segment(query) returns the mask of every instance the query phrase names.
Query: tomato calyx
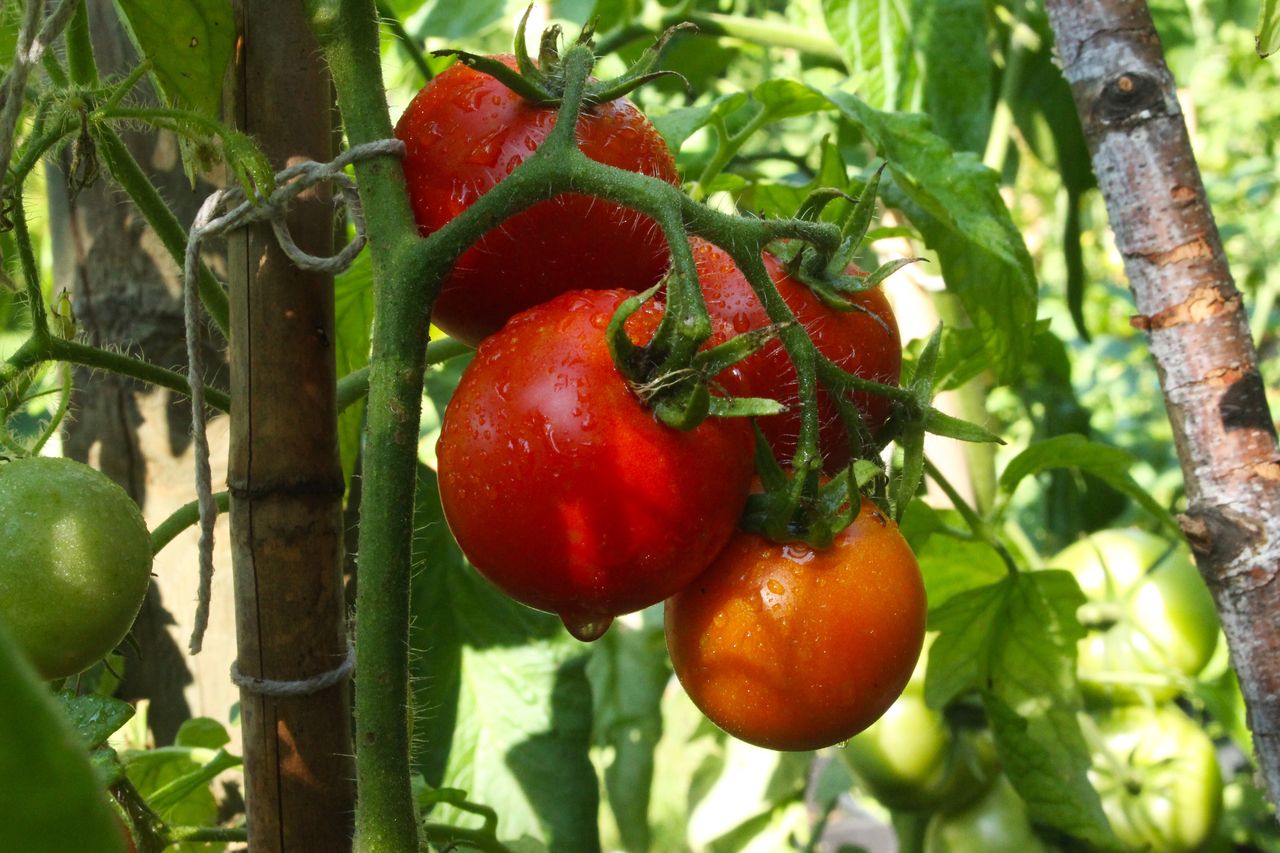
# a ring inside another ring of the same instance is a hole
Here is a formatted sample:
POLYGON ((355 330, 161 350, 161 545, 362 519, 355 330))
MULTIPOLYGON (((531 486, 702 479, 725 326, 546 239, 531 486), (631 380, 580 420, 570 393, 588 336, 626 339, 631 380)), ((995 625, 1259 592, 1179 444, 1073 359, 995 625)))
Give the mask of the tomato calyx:
MULTIPOLYGON (((535 107, 555 107, 562 103, 567 89, 567 72, 560 52, 559 43, 563 34, 560 25, 551 25, 542 34, 536 63, 528 54, 526 38, 527 21, 533 8, 531 3, 526 9, 517 27, 514 40, 515 70, 496 58, 454 49, 433 51, 433 56, 452 56, 473 69, 494 77, 535 107)), ((607 81, 589 80, 582 101, 587 107, 608 102, 624 96, 645 84, 662 77, 676 77, 689 86, 684 77, 677 72, 655 68, 661 54, 673 36, 682 31, 697 30, 690 22, 669 27, 622 75, 607 81)), ((596 22, 589 21, 572 44, 592 47, 596 22)))
MULTIPOLYGON (((777 336, 779 327, 772 326, 738 335, 719 345, 690 355, 675 337, 676 329, 688 324, 662 321, 650 342, 640 346, 632 341, 625 328, 626 321, 662 288, 661 284, 624 301, 615 312, 606 330, 606 341, 615 364, 641 402, 652 409, 657 417, 669 426, 684 431, 695 428, 708 417, 750 417, 777 414, 785 407, 771 399, 732 396, 714 379, 718 374, 762 348, 777 336), (723 394, 712 394, 713 386, 723 394)), ((692 340, 699 342, 710 336, 694 334, 692 340)), ((680 310, 676 304, 668 304, 667 311, 680 310)))

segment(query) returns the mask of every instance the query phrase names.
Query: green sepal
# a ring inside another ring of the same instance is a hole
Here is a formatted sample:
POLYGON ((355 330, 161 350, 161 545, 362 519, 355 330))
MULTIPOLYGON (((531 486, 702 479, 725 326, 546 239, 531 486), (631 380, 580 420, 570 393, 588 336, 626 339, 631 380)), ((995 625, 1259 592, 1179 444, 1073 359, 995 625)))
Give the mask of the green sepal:
POLYGON ((774 492, 784 488, 787 482, 787 476, 775 457, 767 440, 757 423, 751 422, 755 439, 755 459, 757 475, 765 492, 774 492))
POLYGON ((967 442, 1004 444, 1003 439, 980 425, 951 416, 933 408, 928 408, 924 413, 923 427, 925 431, 932 434, 967 442))
POLYGON ((703 381, 690 384, 688 392, 677 396, 667 396, 662 398, 653 405, 654 414, 665 424, 680 431, 687 431, 695 428, 704 421, 710 412, 712 398, 709 390, 703 381))
POLYGON ((694 357, 692 366, 704 377, 711 378, 758 351, 775 339, 788 324, 774 324, 738 335, 721 344, 706 350, 701 351, 694 357))
POLYGON ((880 165, 875 171, 860 195, 852 211, 842 227, 842 235, 850 241, 855 251, 864 240, 874 214, 880 180, 883 172, 887 166, 886 162, 880 165))
POLYGON ((731 398, 712 395, 710 399, 709 415, 717 417, 761 417, 773 415, 786 411, 786 407, 778 401, 766 398, 736 397, 731 398))
POLYGON ((918 418, 908 422, 898 440, 903 453, 903 462, 901 471, 895 481, 891 496, 892 507, 895 520, 900 523, 906 508, 918 490, 923 479, 924 469, 924 437, 925 433, 923 419, 918 418))
POLYGON ((689 82, 679 73, 672 71, 654 71, 658 60, 672 38, 681 31, 695 32, 697 28, 694 24, 686 22, 671 27, 664 31, 655 43, 646 49, 631 67, 622 75, 612 80, 601 83, 589 90, 586 99, 589 103, 604 103, 626 95, 640 86, 660 77, 673 76, 683 81, 686 89, 692 91, 689 82))
POLYGON ((837 199, 841 199, 856 205, 859 201, 842 190, 828 187, 819 187, 811 192, 800 205, 794 218, 812 222, 816 222, 824 209, 831 202, 837 199))
POLYGON ((625 324, 628 318, 657 293, 662 285, 656 285, 646 291, 628 298, 621 303, 614 313, 605 331, 606 342, 613 361, 625 378, 634 383, 644 382, 646 372, 645 368, 648 358, 647 350, 633 343, 625 330, 625 324))
POLYGON ((540 87, 535 81, 497 59, 454 49, 444 49, 432 51, 432 56, 440 57, 452 56, 470 68, 493 77, 534 106, 553 106, 559 104, 559 99, 553 96, 548 89, 540 87))
POLYGON ((935 329, 921 351, 920 355, 916 362, 915 370, 910 382, 911 387, 922 407, 927 406, 930 400, 935 376, 940 349, 942 327, 940 323, 935 329))
POLYGON ((911 257, 895 259, 882 264, 865 277, 860 279, 858 287, 851 292, 860 292, 877 287, 890 276, 905 266, 919 262, 928 262, 924 257, 911 257))

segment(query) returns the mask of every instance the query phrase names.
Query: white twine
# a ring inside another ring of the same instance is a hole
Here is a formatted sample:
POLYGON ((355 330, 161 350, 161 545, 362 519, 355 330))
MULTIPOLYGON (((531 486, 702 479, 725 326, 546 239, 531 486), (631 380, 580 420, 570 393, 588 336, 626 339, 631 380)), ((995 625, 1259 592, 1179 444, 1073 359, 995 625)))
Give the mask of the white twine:
POLYGON ((404 143, 395 139, 386 139, 351 147, 329 163, 301 162, 276 174, 277 187, 268 198, 247 199, 239 187, 220 190, 205 198, 190 229, 184 261, 184 311, 189 382, 192 402, 197 496, 200 526, 198 603, 189 648, 191 655, 199 653, 208 623, 213 571, 214 524, 218 513, 211 482, 203 378, 204 366, 199 337, 200 303, 198 292, 199 248, 204 239, 268 220, 283 251, 301 269, 337 275, 348 268, 366 243, 365 222, 354 181, 341 170, 354 162, 380 156, 404 156, 404 143), (337 185, 355 224, 356 238, 333 257, 323 258, 304 253, 295 243, 285 222, 289 204, 303 191, 326 180, 337 185), (219 216, 221 208, 231 208, 219 216))

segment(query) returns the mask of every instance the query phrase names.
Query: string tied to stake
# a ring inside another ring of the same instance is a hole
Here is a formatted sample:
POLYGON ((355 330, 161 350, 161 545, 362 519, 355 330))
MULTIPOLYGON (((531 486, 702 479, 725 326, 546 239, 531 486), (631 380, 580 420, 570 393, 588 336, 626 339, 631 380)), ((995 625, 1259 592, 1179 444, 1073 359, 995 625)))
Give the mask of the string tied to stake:
MULTIPOLYGON (((200 302, 197 283, 200 266, 200 246, 203 241, 255 223, 269 222, 283 253, 302 270, 336 275, 348 269, 367 241, 365 221, 355 182, 343 169, 356 162, 382 156, 404 157, 405 145, 398 139, 384 139, 351 147, 330 162, 303 161, 276 173, 276 188, 266 197, 248 198, 240 188, 226 188, 210 194, 201 205, 189 232, 184 261, 184 317, 188 363, 187 376, 191 392, 197 493, 199 514, 199 582, 195 622, 189 644, 190 654, 199 654, 208 622, 213 572, 214 523, 218 514, 211 481, 204 386, 204 362, 200 344, 200 302), (356 232, 353 241, 332 257, 316 257, 298 248, 285 222, 291 203, 304 191, 325 181, 337 187, 350 214, 356 232)), ((337 676, 338 681, 350 672, 347 662, 345 671, 337 676)), ((249 683, 269 683, 261 679, 249 679, 249 683)), ((233 679, 241 676, 233 669, 233 679)), ((331 677, 331 672, 316 678, 331 677)), ((295 683, 309 684, 313 679, 295 683)))

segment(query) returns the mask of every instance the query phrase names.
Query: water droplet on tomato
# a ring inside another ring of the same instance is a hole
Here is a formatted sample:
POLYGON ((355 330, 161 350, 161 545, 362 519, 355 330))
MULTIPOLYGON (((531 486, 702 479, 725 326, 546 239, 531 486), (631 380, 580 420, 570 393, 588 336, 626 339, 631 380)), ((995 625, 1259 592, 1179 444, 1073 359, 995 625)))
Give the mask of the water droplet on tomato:
POLYGON ((561 619, 567 630, 574 638, 582 642, 592 642, 600 638, 607 632, 613 621, 613 616, 584 617, 565 614, 560 614, 561 619))
POLYGON ((769 591, 776 595, 781 595, 785 593, 785 587, 780 582, 772 578, 767 581, 767 587, 769 591))

